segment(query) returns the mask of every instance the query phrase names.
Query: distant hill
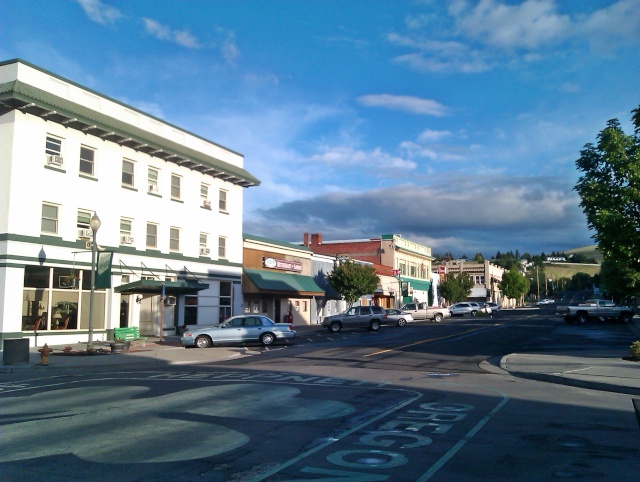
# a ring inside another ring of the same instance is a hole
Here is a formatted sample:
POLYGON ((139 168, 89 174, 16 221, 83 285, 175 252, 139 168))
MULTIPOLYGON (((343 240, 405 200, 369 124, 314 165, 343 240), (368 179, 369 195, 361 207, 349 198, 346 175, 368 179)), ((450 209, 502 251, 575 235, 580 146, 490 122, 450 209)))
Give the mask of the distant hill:
POLYGON ((594 258, 598 263, 602 263, 603 259, 603 256, 601 252, 597 250, 597 244, 588 246, 566 250, 563 252, 568 255, 573 254, 581 254, 590 257, 594 258))
MULTIPOLYGON (((592 276, 600 272, 600 265, 595 265, 573 264, 568 262, 566 263, 553 263, 545 264, 545 273, 549 279, 570 278, 575 274, 580 272, 588 274, 592 276)), ((598 263, 602 263, 603 259, 602 253, 597 250, 597 245, 592 245, 583 247, 566 250, 563 251, 567 256, 573 254, 581 254, 595 259, 598 263)))

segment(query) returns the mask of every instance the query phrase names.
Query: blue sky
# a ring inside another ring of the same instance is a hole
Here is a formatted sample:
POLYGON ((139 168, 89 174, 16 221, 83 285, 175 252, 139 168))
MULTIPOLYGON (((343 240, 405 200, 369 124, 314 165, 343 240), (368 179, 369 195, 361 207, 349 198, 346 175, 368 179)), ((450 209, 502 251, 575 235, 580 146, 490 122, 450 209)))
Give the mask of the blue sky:
POLYGON ((593 244, 573 186, 579 175, 574 165, 584 144, 593 141, 609 119, 617 118, 631 135, 631 110, 640 105, 640 0, 462 0, 442 1, 330 0, 284 1, 262 0, 218 1, 120 0, 4 0, 0 24, 0 59, 21 58, 245 155, 245 168, 262 181, 261 186, 245 190, 244 229, 248 233, 299 243, 304 233, 322 233, 324 240, 374 237, 392 232, 432 247, 434 253, 495 255, 496 251, 551 252, 593 244))

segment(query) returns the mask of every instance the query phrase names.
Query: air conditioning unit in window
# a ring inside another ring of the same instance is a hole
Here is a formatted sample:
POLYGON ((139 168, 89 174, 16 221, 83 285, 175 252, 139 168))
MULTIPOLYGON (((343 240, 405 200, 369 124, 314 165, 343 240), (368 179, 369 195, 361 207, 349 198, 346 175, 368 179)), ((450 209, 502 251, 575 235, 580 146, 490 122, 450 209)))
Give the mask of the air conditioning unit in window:
POLYGON ((124 235, 120 237, 121 244, 125 244, 129 245, 134 243, 134 239, 132 236, 124 235))
POLYGON ((83 239, 91 239, 92 237, 92 230, 90 229, 79 228, 78 231, 78 235, 77 233, 78 238, 83 239))
POLYGON ((209 255, 210 253, 210 249, 206 247, 200 247, 200 251, 199 249, 200 255, 209 255))
POLYGON ((148 193, 149 192, 157 193, 158 191, 158 186, 156 185, 150 184, 148 189, 148 193))
POLYGON ((207 209, 211 209, 211 201, 209 200, 203 200, 203 202, 202 207, 207 209))
POLYGON ((46 155, 46 159, 47 165, 51 165, 55 166, 60 167, 63 165, 63 158, 62 156, 50 155, 46 155))
POLYGON ((165 306, 172 306, 176 305, 176 297, 174 296, 166 296, 165 301, 165 306))

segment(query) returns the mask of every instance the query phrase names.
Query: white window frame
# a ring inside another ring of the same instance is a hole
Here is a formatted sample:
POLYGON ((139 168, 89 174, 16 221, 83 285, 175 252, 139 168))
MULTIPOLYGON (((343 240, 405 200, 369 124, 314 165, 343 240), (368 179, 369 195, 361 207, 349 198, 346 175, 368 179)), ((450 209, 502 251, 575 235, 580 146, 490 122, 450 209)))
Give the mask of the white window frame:
POLYGON ((148 222, 146 226, 146 230, 145 243, 146 247, 151 248, 158 248, 158 224, 154 223, 148 222), (154 227, 154 232, 150 232, 150 227, 154 227), (149 244, 150 237, 153 239, 153 243, 149 244))
POLYGON ((122 185, 128 187, 135 187, 135 161, 129 159, 123 158, 122 161, 122 185), (125 172, 125 166, 129 165, 131 166, 131 172, 125 172), (130 176, 130 182, 127 180, 125 180, 125 176, 130 176))
POLYGON ((171 174, 171 199, 181 200, 181 193, 182 177, 176 174, 171 174))
POLYGON ((227 259, 227 242, 226 244, 227 238, 223 236, 219 236, 218 239, 218 258, 221 259, 227 259))
POLYGON ((228 191, 224 189, 220 189, 219 192, 219 211, 222 212, 227 212, 228 208, 227 198, 228 196, 228 191))
POLYGON ((79 168, 80 175, 84 174, 85 175, 95 177, 95 165, 96 149, 85 145, 80 145, 79 168), (83 156, 83 149, 91 153, 91 159, 85 158, 83 156), (86 172, 83 168, 83 163, 90 166, 90 172, 86 172))
POLYGON ((45 155, 62 156, 62 145, 63 139, 57 136, 51 134, 47 134, 45 144, 45 155), (57 144, 57 150, 55 148, 57 144))
POLYGON ((180 228, 176 227, 170 227, 169 234, 169 250, 173 252, 180 252, 180 228))
POLYGON ((41 221, 41 233, 46 234, 58 234, 60 213, 60 206, 54 203, 42 202, 41 221), (51 218, 45 218, 45 208, 49 208, 54 210, 55 217, 51 218), (45 222, 51 222, 55 225, 54 230, 50 231, 45 229, 45 222))
POLYGON ((159 182, 160 170, 154 167, 148 167, 147 182, 148 180, 148 192, 152 192, 159 193, 159 182))

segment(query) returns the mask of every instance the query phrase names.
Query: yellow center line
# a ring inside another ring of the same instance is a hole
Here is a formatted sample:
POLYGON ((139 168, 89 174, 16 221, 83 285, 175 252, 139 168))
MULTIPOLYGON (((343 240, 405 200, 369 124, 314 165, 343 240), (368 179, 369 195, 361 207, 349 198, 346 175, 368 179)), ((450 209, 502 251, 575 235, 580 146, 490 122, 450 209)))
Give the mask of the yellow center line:
POLYGON ((459 336, 465 334, 470 333, 481 330, 487 328, 487 325, 482 327, 473 329, 458 333, 437 338, 433 338, 417 341, 413 343, 393 348, 391 348, 379 351, 363 356, 363 357, 367 357, 374 356, 382 354, 389 352, 403 349, 409 347, 429 342, 442 340, 459 336))

